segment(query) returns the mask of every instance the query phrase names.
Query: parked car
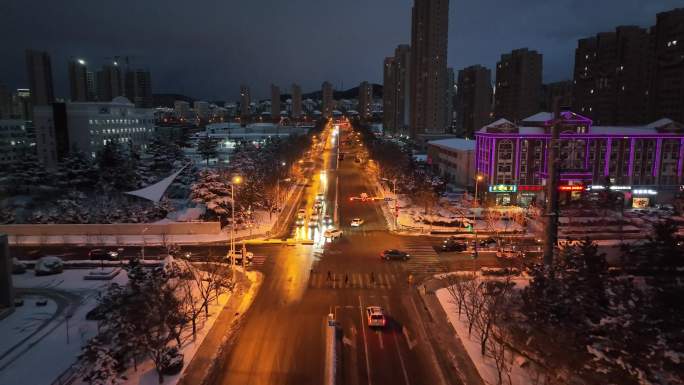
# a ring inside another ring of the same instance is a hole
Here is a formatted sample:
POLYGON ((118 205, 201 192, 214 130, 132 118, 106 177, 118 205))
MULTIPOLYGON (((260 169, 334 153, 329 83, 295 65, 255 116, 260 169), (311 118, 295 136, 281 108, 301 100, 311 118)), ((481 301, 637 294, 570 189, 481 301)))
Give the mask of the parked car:
POLYGON ((108 251, 103 249, 91 249, 88 254, 88 258, 92 260, 117 260, 119 256, 119 252, 112 250, 108 251))
POLYGON ((332 219, 329 215, 325 215, 323 219, 323 223, 326 225, 329 225, 333 223, 332 219))
POLYGON ((12 274, 21 274, 25 273, 27 268, 25 263, 24 263, 20 261, 15 257, 13 257, 12 260, 12 274))
POLYGON ((59 257, 53 256, 47 256, 39 259, 36 263, 34 269, 36 276, 45 275, 60 274, 63 270, 63 261, 59 257))
POLYGON ((441 246, 440 249, 445 252, 452 252, 457 251, 455 252, 466 251, 467 249, 467 245, 464 241, 458 240, 445 240, 441 246))
POLYGON ((385 327, 387 324, 387 319, 384 312, 384 309, 378 306, 370 306, 366 308, 367 323, 369 327, 385 327))
POLYGON ((320 201, 319 202, 324 200, 324 196, 325 197, 323 193, 318 193, 316 197, 316 201, 320 201))
POLYGON ((386 250, 384 251, 380 254, 381 258, 388 261, 391 260, 402 260, 406 261, 410 258, 410 254, 407 253, 396 249, 389 249, 391 250, 386 250))
POLYGON ((352 226, 350 227, 360 227, 364 222, 364 220, 360 218, 353 218, 350 225, 352 226))
POLYGON ((337 229, 329 228, 331 229, 327 229, 324 233, 324 238, 333 239, 339 238, 342 234, 342 231, 338 229, 337 229))

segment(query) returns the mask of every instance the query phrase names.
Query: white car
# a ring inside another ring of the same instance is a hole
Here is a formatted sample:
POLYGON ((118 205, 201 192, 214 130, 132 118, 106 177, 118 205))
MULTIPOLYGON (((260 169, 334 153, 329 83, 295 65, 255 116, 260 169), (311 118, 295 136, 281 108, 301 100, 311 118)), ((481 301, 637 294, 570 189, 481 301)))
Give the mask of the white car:
MULTIPOLYGON (((241 249, 236 249, 234 253, 235 254, 233 254, 229 252, 227 257, 228 257, 229 262, 231 262, 231 264, 234 260, 236 264, 242 264, 243 254, 241 249)), ((247 251, 246 254, 246 263, 251 263, 252 260, 254 256, 255 255, 251 252, 247 251)))
POLYGON ((330 228, 332 229, 327 229, 324 233, 324 238, 334 239, 338 238, 342 235, 342 231, 338 229, 336 229, 330 228))
POLYGON ((359 227, 365 222, 360 218, 353 218, 351 222, 351 227, 359 227))
POLYGON ((332 219, 329 215, 325 215, 323 219, 324 224, 328 225, 332 224, 332 219))
POLYGON ((378 306, 370 306, 366 308, 367 322, 369 327, 386 327, 387 321, 384 311, 384 309, 378 306))

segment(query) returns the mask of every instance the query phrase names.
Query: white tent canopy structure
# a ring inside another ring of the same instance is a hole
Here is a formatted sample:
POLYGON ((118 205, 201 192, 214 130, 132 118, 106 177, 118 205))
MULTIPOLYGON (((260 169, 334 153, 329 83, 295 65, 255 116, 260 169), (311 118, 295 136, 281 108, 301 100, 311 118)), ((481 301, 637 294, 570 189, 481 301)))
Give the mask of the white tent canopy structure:
POLYGON ((137 190, 126 192, 124 193, 127 194, 132 195, 158 203, 168 188, 175 179, 188 165, 187 164, 174 173, 156 183, 137 190))

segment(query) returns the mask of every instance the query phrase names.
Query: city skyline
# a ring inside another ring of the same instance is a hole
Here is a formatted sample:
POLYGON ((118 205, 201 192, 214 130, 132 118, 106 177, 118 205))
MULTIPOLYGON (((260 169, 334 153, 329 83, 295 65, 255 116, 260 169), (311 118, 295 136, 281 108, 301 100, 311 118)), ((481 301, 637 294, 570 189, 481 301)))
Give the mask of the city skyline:
MULTIPOLYGON (((225 8, 207 7, 208 13, 196 10, 203 23, 188 24, 184 5, 168 3, 163 17, 148 25, 156 10, 151 7, 131 13, 125 4, 108 5, 74 4, 67 15, 59 4, 39 3, 31 11, 23 10, 20 2, 10 1, 3 10, 7 20, 0 28, 8 37, 9 31, 22 29, 23 33, 9 41, 5 52, 8 59, 0 64, 1 81, 11 88, 29 87, 24 62, 24 49, 46 50, 51 56, 56 97, 68 96, 67 61, 72 57, 84 57, 91 72, 97 70, 115 56, 131 56, 131 66, 148 68, 154 74, 154 93, 180 93, 201 99, 218 100, 237 100, 240 83, 248 83, 255 98, 268 97, 271 83, 283 87, 294 82, 301 84, 304 92, 316 90, 324 80, 330 81, 336 89, 351 88, 363 80, 382 84, 382 59, 391 53, 396 45, 410 41, 411 1, 404 0, 399 4, 387 0, 365 5, 362 13, 355 4, 330 6, 327 2, 303 2, 297 6, 275 3, 268 7, 273 11, 263 15, 263 4, 225 4, 225 8), (329 19, 354 21, 355 27, 344 33, 329 27, 329 19), (82 30, 97 30, 86 39, 72 25, 79 25, 82 30), (374 27, 382 15, 382 20, 394 20, 380 28, 374 27), (256 33, 257 29, 271 29, 273 33, 256 33), (243 17, 230 18, 228 10, 243 17), (310 49, 316 45, 315 55, 310 49), (248 17, 258 13, 258 18, 248 17)), ((544 83, 572 78, 574 50, 579 39, 622 25, 649 27, 655 23, 655 14, 682 5, 675 1, 661 1, 644 4, 623 4, 615 0, 596 4, 582 1, 569 8, 564 5, 542 6, 528 0, 529 7, 503 4, 492 7, 489 1, 472 4, 451 4, 449 11, 449 42, 447 66, 458 70, 477 63, 492 69, 501 54, 517 48, 528 47, 544 55, 544 83), (620 12, 610 12, 620 6, 620 12)))

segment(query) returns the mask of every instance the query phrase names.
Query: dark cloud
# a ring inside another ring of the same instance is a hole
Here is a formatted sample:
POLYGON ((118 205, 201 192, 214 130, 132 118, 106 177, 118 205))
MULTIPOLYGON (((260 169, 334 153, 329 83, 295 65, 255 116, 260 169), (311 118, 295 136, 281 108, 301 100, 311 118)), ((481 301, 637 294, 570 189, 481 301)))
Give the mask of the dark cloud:
MULTIPOLYGON (((160 1, 120 0, 115 2, 84 0, 3 0, 0 4, 0 33, 3 43, 3 58, 0 62, 0 81, 14 87, 26 86, 23 51, 27 48, 47 50, 52 54, 54 76, 59 96, 67 94, 66 61, 70 56, 84 57, 96 68, 108 57, 116 55, 132 55, 134 64, 152 70, 155 92, 179 92, 202 98, 235 98, 241 83, 250 84, 256 96, 268 96, 270 82, 287 89, 294 82, 302 84, 305 90, 317 89, 324 80, 330 80, 337 87, 349 87, 363 80, 382 82, 382 59, 391 53, 397 44, 409 42, 411 0, 296 0, 160 1)), ((617 25, 634 24, 646 27, 655 23, 655 13, 683 5, 680 0, 498 0, 450 1, 449 65, 457 69, 477 63, 492 67, 502 53, 521 47, 529 47, 544 53, 544 77, 547 82, 571 77, 575 44, 578 38, 613 29, 617 25)))

